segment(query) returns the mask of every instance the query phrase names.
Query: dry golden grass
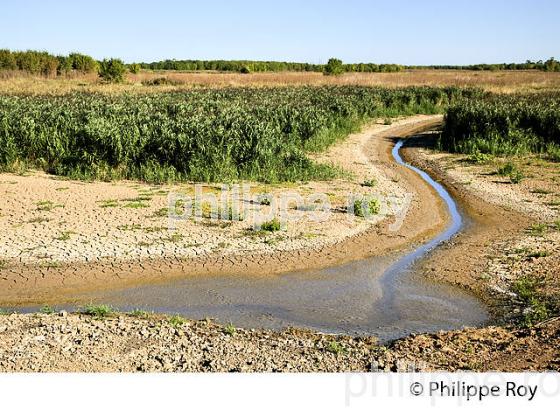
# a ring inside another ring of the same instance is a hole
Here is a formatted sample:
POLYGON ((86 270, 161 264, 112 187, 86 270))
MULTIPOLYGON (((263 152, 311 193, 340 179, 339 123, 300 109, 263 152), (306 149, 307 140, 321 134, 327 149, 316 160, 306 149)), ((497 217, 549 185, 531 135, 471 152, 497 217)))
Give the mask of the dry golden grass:
POLYGON ((348 73, 337 77, 325 76, 320 73, 308 72, 254 73, 250 74, 207 72, 142 71, 138 74, 128 74, 126 84, 102 84, 95 75, 75 76, 71 78, 51 78, 33 77, 28 75, 6 74, 0 77, 0 94, 62 94, 72 91, 91 91, 107 93, 132 92, 150 92, 188 89, 202 87, 278 86, 293 85, 354 85, 399 87, 424 85, 429 86, 476 86, 491 91, 505 93, 520 91, 534 91, 554 89, 560 89, 560 73, 550 73, 538 71, 504 71, 488 72, 461 70, 408 70, 398 73, 348 73), (164 77, 172 84, 156 86, 148 86, 141 83, 164 77))

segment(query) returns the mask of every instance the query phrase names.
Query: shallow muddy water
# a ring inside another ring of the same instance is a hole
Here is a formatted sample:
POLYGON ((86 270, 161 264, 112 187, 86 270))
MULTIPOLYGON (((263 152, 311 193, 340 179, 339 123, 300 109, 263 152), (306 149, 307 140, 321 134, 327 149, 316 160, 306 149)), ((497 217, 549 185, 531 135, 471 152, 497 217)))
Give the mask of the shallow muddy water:
POLYGON ((155 312, 180 314, 190 318, 213 318, 222 323, 231 323, 238 327, 279 329, 289 326, 302 327, 330 333, 360 334, 374 335, 385 341, 415 333, 457 328, 482 324, 489 318, 484 305, 471 294, 450 285, 432 283, 424 279, 415 269, 419 260, 431 250, 457 233, 464 223, 455 202, 443 187, 422 171, 403 162, 399 154, 403 141, 398 141, 393 150, 393 156, 398 163, 415 171, 436 190, 446 203, 451 217, 451 222, 445 231, 429 242, 400 255, 389 257, 374 257, 322 270, 297 272, 270 276, 216 275, 199 275, 166 283, 137 286, 123 290, 83 295, 80 300, 109 304, 122 311, 128 311, 137 308, 155 312))

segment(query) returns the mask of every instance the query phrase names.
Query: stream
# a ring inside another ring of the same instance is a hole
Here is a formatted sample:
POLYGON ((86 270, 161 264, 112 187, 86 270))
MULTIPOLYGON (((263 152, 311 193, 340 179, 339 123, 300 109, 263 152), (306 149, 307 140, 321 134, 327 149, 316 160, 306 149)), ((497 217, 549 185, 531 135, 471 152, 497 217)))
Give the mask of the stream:
MULTIPOLYGON (((221 324, 231 323, 237 327, 279 329, 290 326, 310 329, 322 332, 355 335, 373 335, 385 342, 413 333, 430 332, 479 325, 488 320, 488 314, 482 302, 468 292, 451 285, 431 282, 417 271, 419 262, 434 248, 453 237, 464 225, 464 220, 456 203, 444 187, 423 171, 403 161, 399 153, 404 141, 400 140, 391 151, 395 161, 417 173, 434 188, 447 205, 451 220, 447 228, 435 238, 409 251, 395 255, 369 258, 325 269, 293 272, 279 275, 244 276, 240 275, 198 275, 164 283, 135 286, 122 290, 98 292, 81 295, 78 299, 108 304, 121 311, 130 311, 134 309, 183 315, 191 319, 213 318, 221 324)), ((78 306, 56 306, 72 310, 78 306)))

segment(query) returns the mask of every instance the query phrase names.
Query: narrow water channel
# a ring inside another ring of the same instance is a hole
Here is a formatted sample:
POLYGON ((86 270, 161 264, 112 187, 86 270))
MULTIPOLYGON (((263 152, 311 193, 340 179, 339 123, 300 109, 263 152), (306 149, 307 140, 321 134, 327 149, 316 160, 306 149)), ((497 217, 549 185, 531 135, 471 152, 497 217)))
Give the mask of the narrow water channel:
POLYGON ((424 172, 404 162, 399 153, 403 143, 402 139, 395 146, 392 152, 397 163, 413 170, 435 189, 447 205, 451 218, 450 224, 445 231, 427 243, 419 246, 407 253, 390 257, 374 257, 321 270, 294 272, 275 276, 211 275, 199 275, 165 283, 137 286, 122 290, 82 295, 81 300, 109 304, 119 310, 128 311, 137 308, 155 312, 180 314, 190 318, 212 318, 224 324, 231 323, 239 327, 280 329, 288 326, 308 328, 322 332, 358 335, 375 335, 383 342, 410 334, 479 325, 488 319, 487 311, 482 303, 471 294, 453 286, 428 282, 417 270, 418 262, 430 251, 457 233, 463 225, 463 219, 454 200, 444 188, 424 172))

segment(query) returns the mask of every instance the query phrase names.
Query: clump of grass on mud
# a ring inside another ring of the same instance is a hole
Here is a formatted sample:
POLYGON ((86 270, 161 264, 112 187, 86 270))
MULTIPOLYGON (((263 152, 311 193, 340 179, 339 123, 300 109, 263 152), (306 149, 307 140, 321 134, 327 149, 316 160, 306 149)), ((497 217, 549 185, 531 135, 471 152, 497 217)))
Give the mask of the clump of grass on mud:
POLYGON ((91 304, 92 305, 88 305, 84 308, 83 313, 97 318, 104 318, 110 316, 115 313, 115 309, 112 306, 103 304, 99 305, 95 305, 91 304))
POLYGON ((376 180, 372 178, 373 179, 365 180, 361 185, 364 187, 373 187, 377 185, 377 181, 376 180))
POLYGON ((135 309, 130 312, 130 316, 136 317, 139 318, 147 318, 150 314, 150 313, 144 310, 140 309, 135 309))
POLYGON ((341 354, 346 352, 346 349, 339 342, 335 341, 332 341, 327 344, 325 350, 336 355, 341 354))
POLYGON ((501 167, 497 169, 497 174, 501 176, 509 176, 511 183, 516 184, 520 183, 523 178, 525 178, 524 174, 519 169, 515 164, 511 162, 507 162, 506 164, 501 167))
POLYGON ((352 208, 354 215, 360 217, 364 217, 379 214, 381 206, 379 200, 375 198, 368 200, 363 199, 359 199, 355 200, 352 208))
POLYGON ((280 230, 281 229, 281 225, 280 221, 276 218, 273 218, 272 220, 266 221, 261 224, 261 230, 267 232, 275 232, 280 230))
POLYGON ((185 324, 187 321, 182 317, 178 315, 173 315, 168 318, 167 321, 171 326, 176 328, 181 326, 185 324))
POLYGON ((521 323, 525 326, 530 327, 548 318, 549 316, 549 310, 545 299, 539 291, 539 283, 536 278, 528 276, 523 276, 513 283, 513 290, 518 297, 522 305, 521 323))
POLYGON ((231 336, 235 335, 235 334, 237 330, 233 325, 234 324, 230 323, 229 324, 225 326, 223 330, 225 334, 231 336))
POLYGON ((53 314, 55 309, 48 305, 45 305, 41 307, 40 312, 40 313, 47 314, 53 314))

